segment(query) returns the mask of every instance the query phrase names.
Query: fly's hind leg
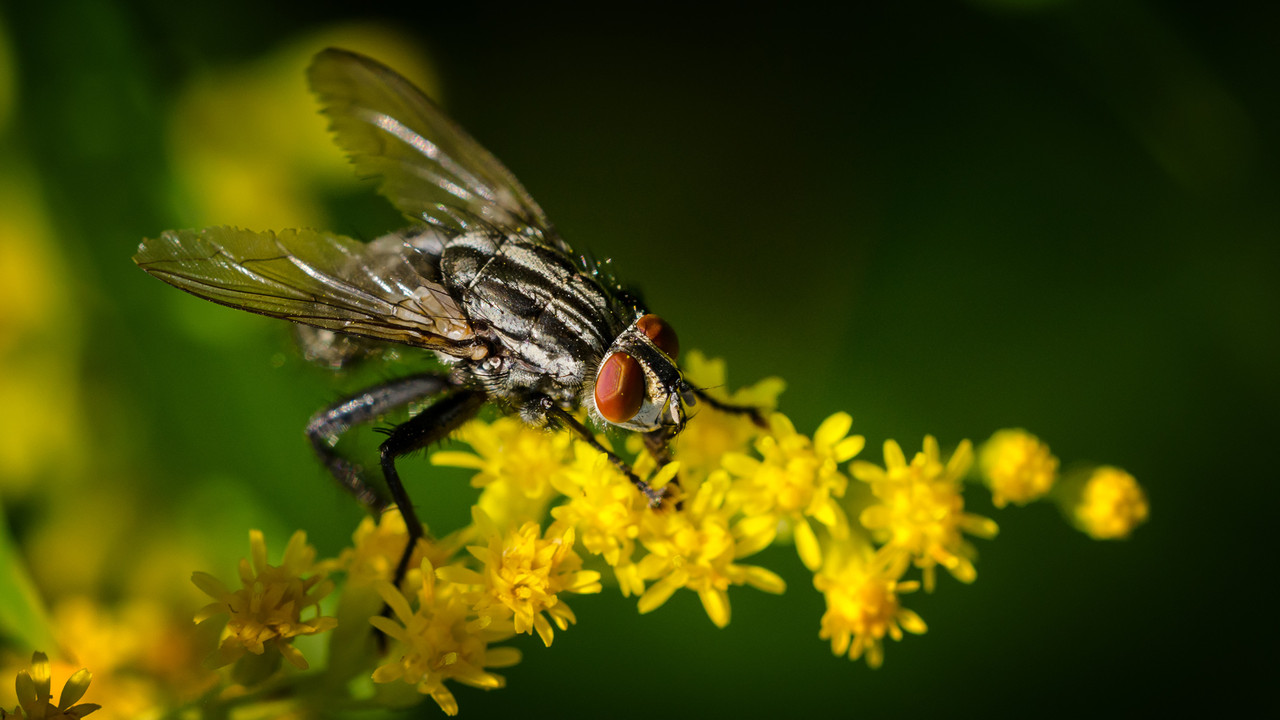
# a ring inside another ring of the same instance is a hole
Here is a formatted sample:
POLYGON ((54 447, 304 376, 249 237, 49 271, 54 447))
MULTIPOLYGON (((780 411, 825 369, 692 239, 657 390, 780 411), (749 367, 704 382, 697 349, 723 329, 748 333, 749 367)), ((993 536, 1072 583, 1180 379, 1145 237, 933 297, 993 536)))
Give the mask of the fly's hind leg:
POLYGON ((338 438, 353 426, 371 422, 390 412, 441 393, 456 386, 448 377, 431 374, 418 374, 391 381, 371 388, 337 402, 317 412, 307 425, 306 434, 313 448, 324 465, 342 486, 373 512, 382 512, 390 502, 380 487, 369 482, 363 467, 340 455, 335 448, 338 438))
POLYGON ((395 469, 394 460, 401 456, 441 440, 477 413, 486 399, 482 392, 464 388, 446 376, 419 374, 387 382, 333 404, 315 414, 307 426, 306 433, 319 458, 340 484, 372 511, 380 513, 393 503, 397 506, 406 524, 408 543, 398 564, 394 580, 397 585, 402 578, 417 541, 423 537, 422 525, 395 469), (354 425, 371 422, 391 411, 440 395, 444 395, 415 417, 389 431, 388 438, 380 445, 380 461, 387 491, 370 482, 365 468, 338 453, 334 447, 339 437, 354 425))

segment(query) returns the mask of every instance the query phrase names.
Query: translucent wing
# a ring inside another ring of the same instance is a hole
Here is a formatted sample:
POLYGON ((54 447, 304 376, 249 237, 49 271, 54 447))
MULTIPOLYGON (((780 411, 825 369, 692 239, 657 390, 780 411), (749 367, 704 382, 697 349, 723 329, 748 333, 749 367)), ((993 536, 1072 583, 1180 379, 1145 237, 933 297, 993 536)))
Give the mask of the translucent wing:
POLYGON ((381 176, 380 191, 399 209, 414 219, 426 219, 452 227, 466 224, 452 208, 502 228, 540 237, 567 250, 555 234, 543 211, 509 170, 444 114, 424 93, 394 71, 364 56, 332 48, 318 53, 309 69, 309 81, 330 120, 337 144, 346 151, 360 174, 381 176))
POLYGON ((366 244, 337 234, 311 230, 257 232, 227 227, 164 232, 158 239, 145 239, 133 259, 143 270, 185 291, 217 303, 342 333, 434 349, 457 356, 471 356, 482 347, 475 343, 471 327, 446 289, 439 283, 438 259, 443 243, 439 231, 421 225, 366 244))

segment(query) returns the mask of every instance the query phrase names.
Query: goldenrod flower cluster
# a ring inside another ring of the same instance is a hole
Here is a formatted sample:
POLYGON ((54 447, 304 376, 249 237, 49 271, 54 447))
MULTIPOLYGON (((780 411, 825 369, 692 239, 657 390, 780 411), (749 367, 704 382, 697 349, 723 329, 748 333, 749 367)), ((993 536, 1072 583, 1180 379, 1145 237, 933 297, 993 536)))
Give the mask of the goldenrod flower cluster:
MULTIPOLYGON (((724 365, 693 352, 685 358, 686 376, 720 402, 756 407, 768 421, 757 426, 748 415, 701 407, 672 448, 674 461, 661 466, 636 440, 628 439, 617 450, 652 487, 669 486, 669 503, 654 509, 605 456, 567 432, 532 428, 512 417, 473 421, 457 434, 469 450, 445 449, 431 456, 434 463, 473 470, 472 484, 480 490, 468 525, 441 537, 428 534, 414 547, 406 577, 392 584, 408 536, 405 520, 393 509, 362 522, 339 557, 319 561, 300 530, 292 536, 278 565, 270 565, 263 533, 250 532, 251 559, 241 560, 236 591, 201 571, 192 580, 214 600, 195 615, 202 624, 226 620, 208 666, 235 665, 220 688, 212 688, 202 701, 240 705, 259 702, 281 717, 333 702, 335 691, 351 709, 406 706, 428 695, 450 716, 459 712, 453 684, 496 690, 506 683, 495 671, 521 662, 521 651, 504 644, 518 634, 537 635, 546 647, 578 621, 569 596, 599 593, 608 585, 635 599, 639 614, 654 612, 678 591, 695 592, 711 622, 722 628, 731 621, 731 591, 740 585, 779 594, 787 587, 781 575, 750 560, 773 543, 790 543, 827 605, 815 626, 834 653, 878 667, 884 662, 886 640, 926 632, 926 622, 905 603, 911 591, 938 589, 938 567, 965 584, 977 579, 972 538, 993 539, 997 523, 965 509, 968 480, 984 482, 996 507, 1050 498, 1060 503, 1069 520, 1093 538, 1123 538, 1148 517, 1146 497, 1132 475, 1108 466, 1058 479, 1058 461, 1043 442, 1023 430, 1000 430, 977 450, 963 439, 948 452, 930 435, 910 458, 896 440, 884 441, 882 464, 856 458, 866 445, 847 412, 834 413, 807 436, 774 409, 783 382, 771 379, 731 394, 724 391, 724 365), (324 691, 306 679, 311 663, 296 643, 328 634, 327 658, 313 641, 305 647, 312 660, 323 659, 324 691)), ((94 707, 74 704, 88 684, 88 672, 71 678, 59 706, 49 704, 48 677, 36 668, 19 676, 20 717, 80 717, 94 707)), ((598 437, 609 448, 618 438, 598 437)))
MULTIPOLYGON (((238 569, 242 588, 232 592, 215 577, 203 572, 194 572, 192 581, 215 600, 197 612, 195 619, 198 624, 226 614, 228 619, 222 643, 208 663, 218 668, 240 660, 248 653, 260 657, 266 655, 269 648, 277 653, 268 657, 267 670, 274 670, 272 663, 282 657, 299 669, 307 669, 309 664, 292 642, 295 637, 320 633, 335 628, 338 622, 333 618, 319 616, 319 601, 333 589, 333 584, 314 568, 315 550, 306 544, 304 532, 298 531, 292 536, 279 566, 268 565, 264 536, 256 530, 250 532, 252 563, 243 558, 238 569), (315 617, 305 621, 301 617, 310 607, 315 609, 315 617)), ((246 683, 261 679, 262 671, 249 663, 240 668, 240 679, 246 683)))

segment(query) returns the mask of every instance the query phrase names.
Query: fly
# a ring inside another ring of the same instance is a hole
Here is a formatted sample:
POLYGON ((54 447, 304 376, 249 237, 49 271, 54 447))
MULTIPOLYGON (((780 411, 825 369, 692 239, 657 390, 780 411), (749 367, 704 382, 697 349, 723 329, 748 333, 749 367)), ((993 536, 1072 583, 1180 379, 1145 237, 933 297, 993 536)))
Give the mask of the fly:
POLYGON ((595 425, 643 433, 647 446, 661 464, 670 460, 669 445, 686 423, 686 407, 700 399, 716 409, 762 418, 756 409, 722 404, 687 383, 676 363, 679 346, 674 328, 627 291, 602 266, 574 253, 514 176, 405 78, 369 58, 330 48, 317 55, 308 71, 310 85, 331 121, 331 130, 361 176, 379 176, 379 189, 413 224, 368 243, 316 229, 257 232, 228 227, 170 231, 142 242, 133 260, 146 272, 185 291, 220 304, 298 323, 305 355, 337 368, 380 344, 393 343, 431 350, 450 370, 446 373, 421 373, 379 384, 318 411, 307 424, 306 435, 327 470, 365 505, 378 512, 395 503, 404 516, 410 536, 395 577, 402 577, 422 527, 395 468, 398 457, 441 441, 491 401, 536 427, 564 426, 605 455, 656 508, 667 498, 667 490, 651 488, 619 457, 602 446, 573 412, 583 407, 595 425), (353 426, 371 422, 390 412, 429 401, 424 411, 391 429, 380 447, 380 464, 389 500, 371 483, 368 471, 336 450, 338 438, 353 426))

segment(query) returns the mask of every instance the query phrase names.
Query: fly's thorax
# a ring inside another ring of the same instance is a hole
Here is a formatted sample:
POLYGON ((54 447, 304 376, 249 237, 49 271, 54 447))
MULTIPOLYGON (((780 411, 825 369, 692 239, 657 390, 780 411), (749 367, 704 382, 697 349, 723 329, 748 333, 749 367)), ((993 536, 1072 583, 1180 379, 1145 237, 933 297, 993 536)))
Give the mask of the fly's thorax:
POLYGON ((557 398, 574 398, 615 338, 629 322, 629 315, 599 281, 581 271, 566 254, 541 242, 518 236, 499 236, 483 232, 467 232, 451 240, 441 258, 441 273, 477 333, 486 336, 503 362, 474 367, 478 378, 499 395, 513 396, 531 391, 557 398))
POLYGON ((655 315, 645 314, 638 318, 614 340, 596 370, 590 387, 583 394, 583 403, 597 420, 630 430, 648 432, 664 427, 679 432, 685 421, 684 403, 693 404, 694 400, 691 388, 684 379, 676 363, 679 345, 674 332, 669 325, 655 315))

